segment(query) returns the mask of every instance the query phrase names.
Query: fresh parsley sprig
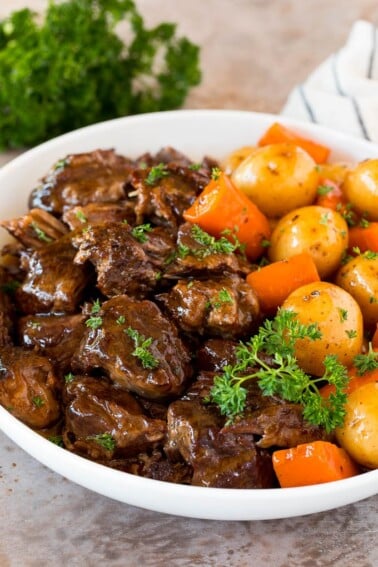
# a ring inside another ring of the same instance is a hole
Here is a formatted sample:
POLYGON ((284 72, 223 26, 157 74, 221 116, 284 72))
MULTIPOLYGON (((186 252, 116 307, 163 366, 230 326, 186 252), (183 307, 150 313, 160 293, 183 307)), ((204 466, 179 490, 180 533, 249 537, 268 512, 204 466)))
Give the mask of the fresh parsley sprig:
POLYGON ((144 224, 143 224, 133 227, 131 231, 132 236, 141 243, 143 243, 147 242, 148 238, 145 234, 152 231, 152 226, 148 223, 144 224))
POLYGON ((353 360, 353 364, 357 370, 358 375, 361 376, 365 374, 366 372, 374 370, 378 368, 378 352, 373 350, 372 344, 373 343, 369 342, 368 352, 365 354, 360 354, 355 356, 353 360))
POLYGON ((347 370, 332 354, 324 359, 325 373, 321 378, 313 378, 299 367, 295 354, 295 344, 297 340, 307 338, 314 340, 320 339, 321 334, 316 324, 304 325, 297 320, 294 312, 280 309, 274 319, 265 321, 257 333, 248 342, 240 344, 236 351, 237 361, 235 365, 228 365, 223 370, 223 374, 215 377, 213 386, 206 401, 218 404, 220 412, 228 418, 227 425, 244 411, 247 397, 247 389, 242 385, 249 380, 256 380, 263 394, 267 396, 277 395, 290 402, 302 404, 304 418, 311 424, 323 426, 327 432, 342 424, 344 420, 346 395, 343 391, 348 379, 347 370), (336 392, 326 400, 320 395, 317 384, 325 381, 335 385, 336 392), (268 364, 262 353, 271 357, 271 362, 268 364))
POLYGON ((154 185, 163 178, 169 176, 169 171, 166 164, 162 163, 159 164, 151 168, 147 176, 145 181, 147 185, 153 186, 154 185))

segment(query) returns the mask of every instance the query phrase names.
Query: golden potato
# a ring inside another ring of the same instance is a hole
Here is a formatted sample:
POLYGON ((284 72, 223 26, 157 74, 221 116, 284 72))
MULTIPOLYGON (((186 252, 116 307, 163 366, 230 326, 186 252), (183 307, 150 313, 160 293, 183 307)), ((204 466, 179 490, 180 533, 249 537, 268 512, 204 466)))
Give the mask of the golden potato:
POLYGON ((339 443, 349 454, 356 462, 368 468, 378 468, 378 382, 374 382, 362 386, 349 394, 346 405, 346 416, 343 426, 336 430, 336 436, 339 443))
POLYGON ((344 192, 347 199, 352 205, 355 210, 372 221, 378 221, 378 159, 369 159, 360 163, 351 171, 347 174, 344 184, 344 192))
POLYGON ((294 144, 285 143, 265 146, 257 149, 243 161, 235 170, 232 175, 233 182, 240 190, 244 191, 259 208, 265 214, 269 217, 280 217, 295 208, 311 204, 314 200, 318 184, 318 174, 315 162, 309 154, 294 144))
POLYGON ((325 278, 334 272, 339 266, 348 244, 348 228, 345 219, 337 212, 327 208, 313 205, 296 209, 281 218, 275 227, 270 240, 271 244, 268 252, 271 262, 285 259, 306 251, 310 253, 315 263, 321 278, 325 278))
POLYGON ((378 323, 378 256, 370 252, 357 256, 339 269, 336 278, 336 284, 343 288, 351 294, 360 306, 366 325, 372 325, 378 323))
POLYGON ((244 159, 250 155, 256 150, 256 146, 244 146, 234 151, 230 154, 223 160, 221 164, 221 168, 227 175, 231 175, 234 170, 241 164, 244 159))
POLYGON ((295 350, 299 365, 308 373, 320 376, 324 373, 323 359, 328 355, 336 355, 340 362, 347 366, 351 366, 355 356, 361 352, 363 340, 363 322, 361 310, 351 295, 341 288, 333 284, 325 282, 314 282, 301 287, 291 293, 282 305, 282 309, 290 310, 297 314, 297 320, 306 325, 316 323, 321 333, 321 338, 316 340, 306 339, 297 340, 295 350))

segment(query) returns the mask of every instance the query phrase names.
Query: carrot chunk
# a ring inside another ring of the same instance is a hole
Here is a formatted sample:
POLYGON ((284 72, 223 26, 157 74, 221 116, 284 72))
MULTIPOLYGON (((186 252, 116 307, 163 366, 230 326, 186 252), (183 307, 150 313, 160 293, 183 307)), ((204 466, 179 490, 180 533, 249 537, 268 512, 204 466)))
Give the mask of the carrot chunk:
POLYGON ((305 252, 291 257, 285 260, 274 262, 255 271, 248 274, 246 279, 248 283, 254 290, 259 300, 260 306, 263 312, 269 314, 276 310, 284 301, 289 296, 291 292, 305 284, 320 280, 316 266, 313 259, 309 253, 305 252))
POLYGON ((270 227, 268 219, 250 199, 232 183, 231 179, 225 173, 220 173, 216 179, 212 179, 195 201, 183 214, 186 221, 199 225, 203 230, 218 238, 223 235, 233 241, 233 234, 245 247, 246 256, 251 260, 255 260, 264 252, 263 240, 268 240, 270 235, 270 227))
POLYGON ((259 146, 288 142, 292 142, 303 149, 313 158, 316 163, 320 164, 326 162, 330 152, 330 149, 322 144, 313 141, 298 135, 283 125, 276 122, 267 130, 258 143, 259 146))
POLYGON ((275 451, 273 454, 273 466, 281 487, 283 488, 303 486, 324 483, 344 479, 358 474, 359 470, 357 466, 344 449, 340 448, 332 443, 324 441, 317 441, 309 443, 303 444, 293 448, 275 451))
POLYGON ((378 252, 378 222, 370 222, 366 227, 360 226, 356 226, 349 229, 349 249, 358 248, 362 252, 368 251, 378 252))

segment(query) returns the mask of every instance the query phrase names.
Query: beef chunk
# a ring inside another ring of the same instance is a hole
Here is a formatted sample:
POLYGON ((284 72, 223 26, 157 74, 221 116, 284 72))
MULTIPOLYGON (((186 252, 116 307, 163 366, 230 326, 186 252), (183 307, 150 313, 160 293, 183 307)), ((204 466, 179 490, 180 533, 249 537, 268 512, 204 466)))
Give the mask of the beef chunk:
POLYGON ((239 273, 243 272, 243 268, 237 256, 233 253, 214 253, 209 250, 208 246, 202 244, 196 240, 193 234, 193 225, 190 223, 185 223, 180 226, 177 236, 177 253, 170 264, 166 271, 165 277, 172 278, 176 278, 190 276, 212 277, 214 275, 222 275, 225 273, 239 273))
POLYGON ((238 345, 236 341, 215 338, 211 338, 204 342, 197 354, 197 365, 200 370, 219 372, 227 365, 234 365, 236 362, 236 355, 235 350, 238 345))
POLYGON ((131 391, 150 399, 163 399, 180 395, 183 391, 191 374, 190 359, 189 353, 179 337, 176 327, 162 314, 156 304, 146 300, 142 301, 135 300, 123 294, 106 301, 97 315, 100 320, 100 326, 87 329, 79 349, 74 359, 74 367, 88 374, 95 368, 100 368, 120 387, 131 391))
POLYGON ((58 371, 62 374, 69 372, 72 358, 79 346, 85 330, 85 316, 81 314, 67 315, 59 315, 61 314, 49 315, 41 315, 27 316, 20 319, 18 323, 18 331, 20 343, 26 347, 31 348, 46 355, 58 371))
POLYGON ((23 255, 23 266, 27 272, 25 280, 17 290, 15 296, 19 307, 22 312, 28 314, 54 312, 65 312, 70 313, 75 312, 82 298, 84 290, 90 279, 90 273, 87 266, 77 265, 73 263, 76 252, 71 243, 71 237, 69 233, 68 235, 30 254, 23 255))
POLYGON ((180 280, 169 293, 161 294, 156 297, 163 302, 167 310, 179 327, 185 332, 234 339, 250 334, 256 327, 259 321, 259 307, 257 298, 251 287, 237 275, 230 275, 216 280, 180 280))
POLYGON ((201 171, 194 172, 185 164, 170 162, 165 165, 161 163, 157 166, 163 174, 155 176, 155 182, 153 178, 154 170, 150 167, 143 169, 135 170, 131 176, 128 188, 128 196, 135 199, 136 222, 140 224, 148 220, 165 227, 176 233, 184 211, 193 203, 197 196, 207 184, 210 178, 209 172, 201 171))
POLYGON ((16 417, 29 426, 38 429, 47 427, 59 419, 60 411, 59 405, 56 395, 56 385, 57 381, 51 364, 48 359, 33 352, 26 350, 21 347, 2 347, 0 351, 0 403, 16 417))
POLYGON ((235 434, 242 434, 246 433, 261 436, 261 439, 257 443, 258 446, 263 448, 276 447, 294 447, 300 444, 327 438, 325 431, 322 427, 312 425, 305 421, 303 417, 303 408, 299 405, 289 403, 281 400, 280 403, 275 403, 266 405, 252 412, 246 410, 244 418, 243 416, 227 428, 235 434))
POLYGON ((274 475, 270 455, 266 452, 257 448, 252 434, 238 434, 226 428, 222 429, 221 420, 210 408, 204 407, 199 401, 180 400, 170 404, 168 412, 168 435, 166 448, 167 454, 174 458, 179 454, 193 467, 193 473, 192 484, 196 485, 229 488, 267 488, 274 485, 274 475))
POLYGON ((58 239, 67 233, 67 227, 60 221, 50 214, 40 209, 31 209, 27 214, 21 217, 6 221, 0 222, 0 225, 7 229, 9 233, 22 243, 25 247, 40 248, 53 241, 58 239))
POLYGON ((36 207, 55 214, 61 214, 67 209, 79 205, 86 205, 92 202, 115 202, 124 198, 124 186, 130 171, 133 165, 131 161, 117 154, 112 150, 97 150, 87 153, 69 155, 63 160, 58 161, 52 169, 42 181, 40 185, 33 190, 29 202, 30 209, 36 207))
POLYGON ((13 329, 14 329, 15 312, 9 291, 13 288, 10 287, 10 282, 7 275, 4 270, 0 266, 0 347, 12 344, 13 329))
POLYGON ((93 459, 131 456, 155 447, 165 439, 166 423, 161 420, 150 418, 144 414, 140 405, 131 394, 114 386, 103 379, 86 376, 79 376, 67 384, 65 396, 66 405, 65 410, 65 425, 63 438, 66 446, 69 450, 86 455, 93 459))
POLYGON ((123 200, 116 203, 90 203, 84 206, 77 206, 67 210, 63 215, 63 221, 68 224, 72 230, 86 227, 98 224, 113 222, 122 222, 126 221, 131 224, 135 224, 135 217, 134 206, 131 202, 123 200))
POLYGON ((74 245, 79 249, 75 259, 75 264, 82 264, 89 260, 94 264, 97 272, 97 286, 104 295, 108 297, 125 293, 130 295, 143 297, 156 286, 167 258, 172 253, 173 243, 167 232, 160 228, 155 228, 143 233, 138 237, 133 236, 133 230, 129 225, 120 223, 108 223, 91 227, 83 233, 78 235, 74 238, 74 245))

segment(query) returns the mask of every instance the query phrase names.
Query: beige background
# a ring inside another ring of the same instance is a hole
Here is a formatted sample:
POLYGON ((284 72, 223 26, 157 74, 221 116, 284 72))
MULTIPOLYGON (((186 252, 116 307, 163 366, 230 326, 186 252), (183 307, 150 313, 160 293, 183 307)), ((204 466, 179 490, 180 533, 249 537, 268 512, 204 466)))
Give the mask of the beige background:
MULTIPOLYGON (((261 522, 214 522, 175 518, 141 510, 108 500, 70 483, 40 465, 0 434, 0 567, 59 566, 185 567, 201 566, 350 567, 373 567, 378 564, 378 544, 377 497, 334 511, 296 519, 261 522)), ((354 20, 362 18, 378 23, 378 0, 139 0, 138 5, 150 24, 165 20, 178 21, 180 31, 202 46, 203 83, 190 94, 186 104, 187 108, 236 108, 278 113, 292 87, 304 79, 311 70, 344 42, 354 20)), ((0 19, 14 9, 27 6, 39 11, 48 5, 44 0, 0 0, 0 19)), ((10 159, 15 154, 2 154, 0 164, 10 159)))

